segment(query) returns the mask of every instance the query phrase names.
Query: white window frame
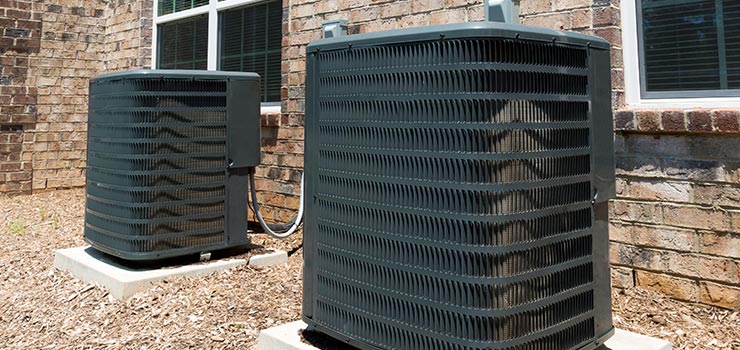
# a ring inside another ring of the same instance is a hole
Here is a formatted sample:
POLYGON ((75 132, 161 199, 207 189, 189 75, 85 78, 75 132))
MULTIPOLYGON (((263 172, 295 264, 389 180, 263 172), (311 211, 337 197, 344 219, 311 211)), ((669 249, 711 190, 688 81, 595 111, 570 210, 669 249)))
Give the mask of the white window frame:
MULTIPOLYGON (((152 31, 151 64, 153 69, 157 69, 158 41, 158 25, 170 22, 184 19, 199 15, 208 14, 208 43, 207 70, 218 70, 218 65, 219 43, 218 16, 219 12, 225 10, 246 5, 259 3, 266 0, 227 0, 223 1, 213 0, 209 0, 209 4, 190 9, 159 16, 158 11, 159 0, 153 0, 153 22, 152 31)), ((261 113, 281 113, 281 102, 266 102, 261 104, 261 113)))
POLYGON ((635 0, 621 0, 622 44, 624 69, 625 101, 629 107, 637 109, 664 109, 687 108, 735 108, 740 107, 740 97, 691 97, 669 98, 646 98, 642 96, 642 90, 640 74, 639 43, 637 23, 637 9, 635 0))

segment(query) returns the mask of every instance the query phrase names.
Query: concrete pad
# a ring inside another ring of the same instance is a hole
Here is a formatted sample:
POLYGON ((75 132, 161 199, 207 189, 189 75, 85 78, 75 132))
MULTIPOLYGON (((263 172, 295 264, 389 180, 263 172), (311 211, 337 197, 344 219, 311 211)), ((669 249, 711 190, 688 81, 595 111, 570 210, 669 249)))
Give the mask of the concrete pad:
POLYGON ((204 275, 248 263, 245 259, 220 260, 202 264, 182 266, 173 268, 160 268, 156 269, 138 268, 133 268, 122 265, 110 257, 88 246, 75 248, 56 250, 54 254, 54 266, 62 270, 70 271, 77 278, 86 282, 99 284, 109 289, 111 296, 119 300, 127 299, 136 293, 149 289, 160 281, 173 276, 193 276, 204 275))
POLYGON ((257 255, 250 257, 249 262, 249 266, 269 266, 286 263, 288 262, 288 256, 287 252, 280 250, 276 251, 257 255))
POLYGON ((307 325, 302 321, 296 321, 290 323, 267 329, 261 331, 258 338, 258 343, 257 350, 319 350, 315 347, 303 342, 299 333, 306 329, 307 325))
POLYGON ((619 329, 616 329, 614 336, 607 340, 604 345, 606 349, 615 350, 625 350, 629 349, 642 350, 671 350, 672 346, 670 342, 657 338, 655 338, 619 329))
MULTIPOLYGON (((297 321, 263 330, 259 334, 257 350, 321 350, 312 345, 305 343, 301 338, 300 334, 308 326, 302 321, 297 321)), ((666 341, 622 330, 617 329, 614 336, 605 343, 606 349, 611 350, 671 350, 671 344, 666 341)))

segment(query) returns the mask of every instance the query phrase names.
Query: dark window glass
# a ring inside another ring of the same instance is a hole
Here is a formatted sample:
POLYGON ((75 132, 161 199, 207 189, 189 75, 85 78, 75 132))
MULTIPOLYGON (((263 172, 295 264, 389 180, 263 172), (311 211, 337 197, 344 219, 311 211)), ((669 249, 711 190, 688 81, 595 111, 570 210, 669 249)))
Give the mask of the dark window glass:
POLYGON ((172 13, 190 9, 208 4, 210 0, 158 0, 158 15, 164 15, 172 13))
POLYGON ((158 26, 158 60, 157 67, 160 69, 192 69, 203 70, 207 69, 208 29, 208 18, 204 15, 173 22, 169 22, 158 26))
POLYGON ((723 9, 724 41, 726 45, 725 50, 727 71, 728 87, 731 89, 740 89, 740 1, 734 0, 723 0, 723 9))
POLYGON ((254 72, 259 74, 262 78, 262 102, 280 102, 281 72, 282 18, 282 0, 271 0, 257 4, 220 12, 220 70, 231 71, 254 72))
POLYGON ((647 92, 671 92, 740 89, 740 1, 734 0, 637 0, 641 13, 640 25, 641 31, 641 56, 643 68, 643 84, 647 92))

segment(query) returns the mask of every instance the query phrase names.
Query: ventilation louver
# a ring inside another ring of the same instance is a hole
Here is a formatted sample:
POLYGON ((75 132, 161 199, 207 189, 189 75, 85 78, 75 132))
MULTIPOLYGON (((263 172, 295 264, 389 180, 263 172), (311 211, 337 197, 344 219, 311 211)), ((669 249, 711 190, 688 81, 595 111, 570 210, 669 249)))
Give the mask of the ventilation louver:
POLYGON ((85 222, 85 238, 93 247, 110 254, 129 260, 149 260, 214 250, 248 243, 246 235, 247 221, 247 169, 260 163, 259 132, 260 80, 257 74, 192 71, 163 71, 149 70, 109 74, 92 79, 90 85, 87 176, 87 198, 85 222))
POLYGON ((615 195, 608 43, 601 39, 577 34, 496 23, 468 23, 340 37, 318 41, 308 46, 306 132, 306 186, 304 320, 318 330, 362 349, 552 350, 593 349, 612 334, 608 253, 607 200, 615 195))

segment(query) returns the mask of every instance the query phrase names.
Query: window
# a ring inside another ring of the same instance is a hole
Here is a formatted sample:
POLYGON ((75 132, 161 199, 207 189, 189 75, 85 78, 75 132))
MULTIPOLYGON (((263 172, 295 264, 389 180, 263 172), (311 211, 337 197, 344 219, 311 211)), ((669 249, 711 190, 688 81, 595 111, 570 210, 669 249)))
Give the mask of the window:
POLYGON ((281 82, 282 0, 156 0, 155 5, 155 25, 153 45, 153 61, 157 69, 182 69, 242 71, 258 73, 262 78, 262 94, 263 107, 279 105, 281 82))
POLYGON ((208 32, 208 21, 207 16, 202 15, 182 20, 160 24, 159 35, 160 39, 158 68, 163 69, 192 69, 203 70, 207 69, 208 32))
POLYGON ((282 0, 273 0, 251 6, 227 10, 220 13, 221 39, 220 62, 219 69, 228 71, 258 72, 262 78, 262 94, 264 102, 280 101, 281 69, 281 60, 282 0))
POLYGON ((159 4, 158 11, 158 15, 164 15, 189 9, 192 9, 201 6, 208 5, 209 0, 161 0, 157 3, 159 4))
MULTIPOLYGON (((740 96, 740 1, 734 0, 625 0, 634 2, 638 54, 639 58, 639 91, 643 99, 658 98, 678 98, 740 96)), ((625 56, 629 48, 625 34, 625 56)), ((630 18, 623 16, 623 22, 630 18)), ((625 66, 629 64, 626 55, 625 66)))

